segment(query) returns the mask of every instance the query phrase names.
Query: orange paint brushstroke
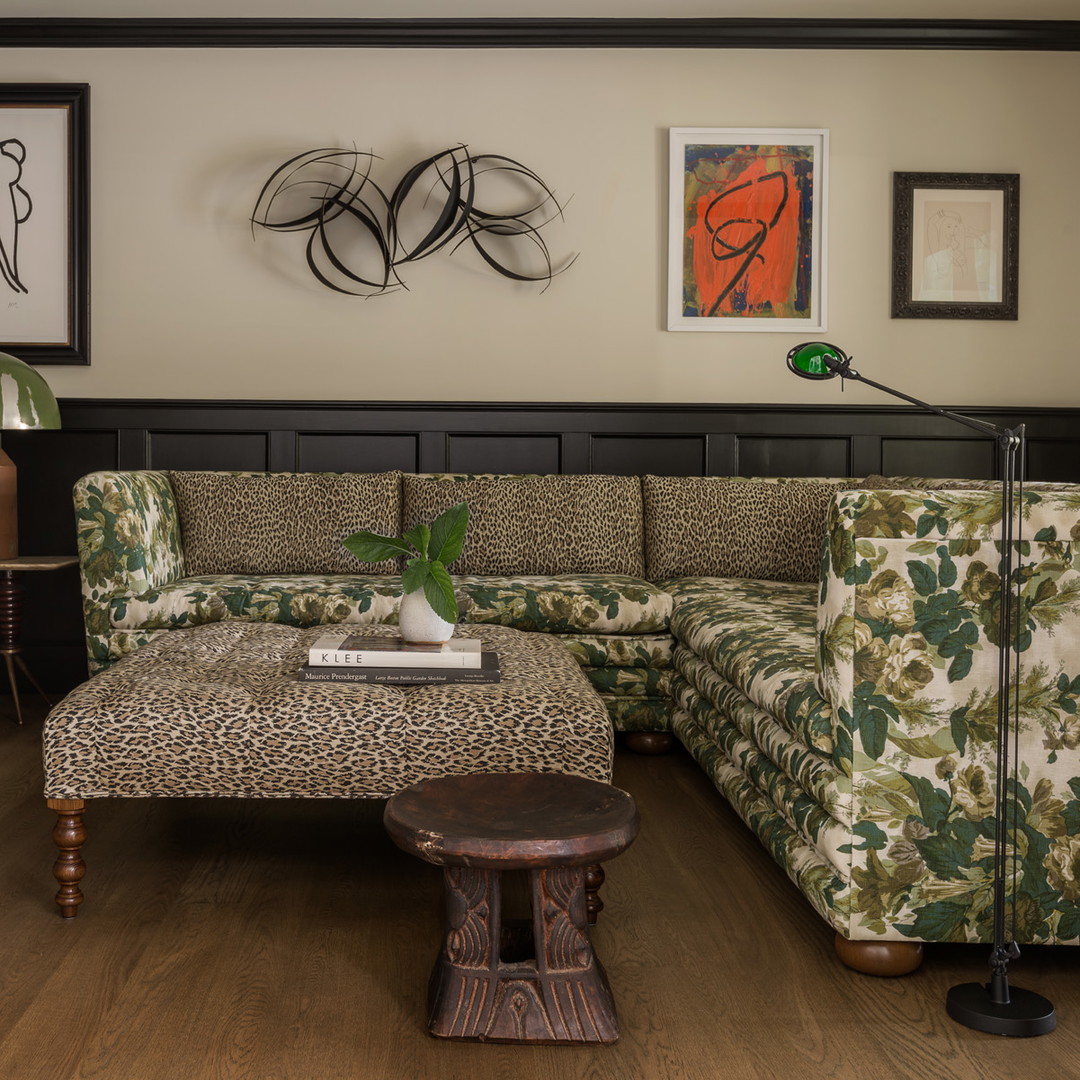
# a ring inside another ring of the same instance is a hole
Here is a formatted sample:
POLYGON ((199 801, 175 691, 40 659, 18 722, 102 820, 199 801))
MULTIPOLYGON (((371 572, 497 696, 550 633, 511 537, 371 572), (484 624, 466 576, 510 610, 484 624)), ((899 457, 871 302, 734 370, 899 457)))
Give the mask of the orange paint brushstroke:
POLYGON ((779 152, 770 155, 724 161, 715 175, 698 184, 698 193, 691 203, 692 223, 687 235, 692 242, 692 272, 700 304, 699 314, 706 316, 791 315, 795 296, 799 245, 798 198, 795 173, 790 161, 779 152))

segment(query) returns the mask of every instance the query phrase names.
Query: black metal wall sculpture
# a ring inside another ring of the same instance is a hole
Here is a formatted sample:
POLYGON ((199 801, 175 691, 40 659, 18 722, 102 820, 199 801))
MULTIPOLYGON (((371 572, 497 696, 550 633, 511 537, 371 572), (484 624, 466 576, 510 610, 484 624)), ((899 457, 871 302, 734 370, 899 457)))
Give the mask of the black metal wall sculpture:
POLYGON ((564 210, 547 184, 532 170, 508 157, 492 154, 473 155, 461 144, 419 161, 408 170, 388 196, 371 176, 375 153, 337 148, 314 149, 289 159, 276 170, 261 189, 251 223, 278 232, 310 232, 305 251, 308 268, 321 284, 340 293, 369 297, 408 288, 399 269, 448 247, 451 254, 466 243, 497 273, 517 281, 547 283, 573 263, 576 255, 557 268, 540 230, 564 210), (523 189, 527 207, 510 213, 481 204, 478 189, 484 176, 498 174, 523 189), (520 239, 531 244, 542 268, 535 274, 512 269, 501 249, 520 239))

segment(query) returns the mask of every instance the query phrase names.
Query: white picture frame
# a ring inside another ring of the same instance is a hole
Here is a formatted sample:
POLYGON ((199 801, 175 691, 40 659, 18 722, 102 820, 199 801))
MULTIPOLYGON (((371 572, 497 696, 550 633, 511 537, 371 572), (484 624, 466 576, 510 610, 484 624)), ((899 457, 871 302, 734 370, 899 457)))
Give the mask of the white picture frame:
POLYGON ((816 332, 826 330, 828 129, 760 128, 671 128, 669 132, 669 235, 667 304, 667 329, 674 331, 767 332, 816 332))

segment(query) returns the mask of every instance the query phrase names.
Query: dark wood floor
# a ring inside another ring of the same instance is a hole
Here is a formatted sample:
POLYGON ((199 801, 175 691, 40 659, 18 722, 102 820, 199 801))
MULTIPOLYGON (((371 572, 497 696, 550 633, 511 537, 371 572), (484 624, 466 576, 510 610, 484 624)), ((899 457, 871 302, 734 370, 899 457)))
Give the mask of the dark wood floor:
POLYGON ((630 852, 608 865, 607 907, 593 936, 618 1002, 622 1038, 610 1048, 525 1047, 447 1043, 428 1037, 424 1025, 425 982, 440 937, 440 872, 397 851, 380 828, 382 804, 317 801, 135 800, 92 803, 88 812, 86 900, 78 919, 64 923, 53 911, 51 816, 40 797, 39 710, 21 730, 0 713, 0 906, 0 1080, 337 1080, 341 1078, 541 1078, 553 1080, 738 1080, 1056 1077, 1075 1075, 1080 1055, 1080 950, 1030 948, 1013 968, 1013 982, 1050 996, 1060 1014, 1058 1031, 1038 1039, 1008 1040, 966 1030, 947 1019, 942 1002, 950 984, 984 978, 985 946, 933 948, 920 972, 899 980, 874 979, 847 971, 833 957, 830 932, 683 752, 657 759, 618 754, 615 780, 638 798, 642 831, 630 852))

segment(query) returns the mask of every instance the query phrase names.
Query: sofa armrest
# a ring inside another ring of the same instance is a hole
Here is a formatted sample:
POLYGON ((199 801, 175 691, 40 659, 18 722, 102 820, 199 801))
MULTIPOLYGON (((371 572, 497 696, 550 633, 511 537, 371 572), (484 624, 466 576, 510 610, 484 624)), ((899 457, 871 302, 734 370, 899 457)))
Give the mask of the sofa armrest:
MULTIPOLYGON (((907 936, 942 940, 989 939, 989 906, 979 902, 989 887, 994 816, 998 659, 1000 493, 992 491, 851 490, 836 494, 828 517, 818 605, 818 681, 834 713, 834 764, 850 781, 851 864, 858 889, 853 902, 851 937, 890 926, 907 936)), ((1022 590, 1017 620, 1020 655, 1019 799, 1023 882, 1030 907, 1022 936, 1026 940, 1066 940, 1080 933, 1076 872, 1080 867, 1080 720, 1080 488, 1064 486, 1057 489, 1024 492, 1022 537, 1016 559, 1022 590)))
POLYGON ((182 577, 184 570, 177 506, 167 472, 157 471, 104 471, 82 477, 73 489, 84 608, 88 633, 108 631, 108 599, 117 595, 137 595, 182 577))

